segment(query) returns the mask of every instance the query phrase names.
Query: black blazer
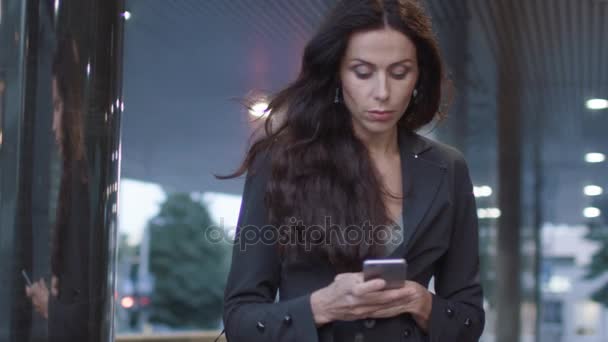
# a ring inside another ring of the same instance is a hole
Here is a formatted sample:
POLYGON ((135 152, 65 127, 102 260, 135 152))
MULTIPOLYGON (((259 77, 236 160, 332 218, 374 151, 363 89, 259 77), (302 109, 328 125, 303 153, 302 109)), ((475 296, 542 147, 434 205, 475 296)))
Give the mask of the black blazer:
POLYGON ((99 307, 102 303, 91 304, 91 298, 99 293, 103 285, 94 279, 96 268, 91 263, 91 256, 101 255, 97 244, 92 239, 94 226, 91 224, 89 182, 82 178, 88 175, 86 161, 82 160, 72 160, 68 165, 70 169, 63 169, 62 185, 60 191, 66 196, 59 196, 57 223, 54 233, 58 235, 54 241, 52 261, 54 266, 52 270, 53 274, 58 277, 59 286, 58 291, 58 296, 49 295, 48 312, 48 342, 88 341, 89 331, 97 331, 99 323, 92 314, 92 307, 99 307))
POLYGON ((264 200, 265 187, 270 175, 270 161, 268 156, 257 158, 247 176, 237 227, 231 267, 225 291, 224 322, 227 338, 231 342, 274 341, 278 342, 315 341, 406 341, 463 342, 478 341, 484 326, 483 296, 479 278, 478 235, 476 206, 468 169, 461 153, 450 147, 412 133, 398 133, 403 175, 403 207, 404 241, 390 256, 403 257, 408 261, 408 279, 427 287, 433 275, 436 294, 433 299, 428 335, 424 334, 409 314, 383 319, 369 319, 357 321, 336 321, 318 328, 314 324, 310 303, 310 293, 332 283, 336 273, 328 263, 313 261, 297 264, 281 262, 272 241, 251 242, 265 230, 256 228, 268 225, 264 200))

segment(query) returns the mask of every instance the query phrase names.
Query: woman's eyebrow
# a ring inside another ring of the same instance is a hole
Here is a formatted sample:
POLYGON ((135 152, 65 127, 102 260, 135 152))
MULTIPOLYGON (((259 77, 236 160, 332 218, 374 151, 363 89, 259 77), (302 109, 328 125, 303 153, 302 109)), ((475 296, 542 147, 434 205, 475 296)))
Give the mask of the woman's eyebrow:
MULTIPOLYGON (((415 63, 415 61, 410 58, 407 58, 393 63, 389 66, 394 66, 398 64, 407 63, 415 63)), ((364 60, 360 58, 353 58, 352 61, 358 61, 365 64, 373 66, 375 66, 374 64, 368 61, 364 60)))

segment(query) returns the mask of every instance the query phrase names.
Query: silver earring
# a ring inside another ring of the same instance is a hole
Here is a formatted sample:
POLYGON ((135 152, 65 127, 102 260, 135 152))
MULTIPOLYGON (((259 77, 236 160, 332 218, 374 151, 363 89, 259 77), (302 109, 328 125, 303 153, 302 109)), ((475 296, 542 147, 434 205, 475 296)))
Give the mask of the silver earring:
POLYGON ((336 87, 336 91, 334 101, 334 103, 338 104, 339 102, 340 104, 339 93, 339 87, 336 87))
POLYGON ((414 89, 413 93, 413 97, 415 97, 419 94, 418 93, 417 89, 414 89))

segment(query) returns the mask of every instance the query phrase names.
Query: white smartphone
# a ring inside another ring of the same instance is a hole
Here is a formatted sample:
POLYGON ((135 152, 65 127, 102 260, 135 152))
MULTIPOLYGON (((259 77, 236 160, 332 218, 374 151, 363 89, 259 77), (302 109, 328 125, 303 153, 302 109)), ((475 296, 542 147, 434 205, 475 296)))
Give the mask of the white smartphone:
POLYGON ((386 280, 386 285, 385 289, 391 289, 403 287, 407 276, 407 264, 406 260, 402 258, 396 259, 369 259, 364 261, 363 267, 364 281, 379 278, 386 280))

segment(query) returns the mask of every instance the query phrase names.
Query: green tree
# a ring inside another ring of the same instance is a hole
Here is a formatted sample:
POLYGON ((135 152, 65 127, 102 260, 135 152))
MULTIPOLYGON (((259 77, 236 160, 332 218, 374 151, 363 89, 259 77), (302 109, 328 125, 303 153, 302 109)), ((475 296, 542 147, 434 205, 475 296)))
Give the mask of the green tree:
MULTIPOLYGON (((588 279, 594 279, 608 272, 608 226, 606 220, 601 217, 593 219, 588 222, 589 232, 586 237, 589 240, 596 242, 600 247, 593 255, 590 264, 588 265, 586 277, 588 279)), ((608 307, 608 282, 595 291, 592 295, 593 300, 602 304, 606 307, 608 307)), ((601 210, 602 214, 608 214, 608 197, 601 197, 596 199, 595 198, 593 205, 601 210)))
POLYGON ((223 304, 223 295, 230 259, 230 249, 223 229, 214 226, 206 207, 186 193, 170 194, 162 205, 159 214, 149 222, 150 236, 150 272, 154 277, 154 287, 150 312, 150 322, 164 324, 176 329, 217 329, 220 322, 223 304))

